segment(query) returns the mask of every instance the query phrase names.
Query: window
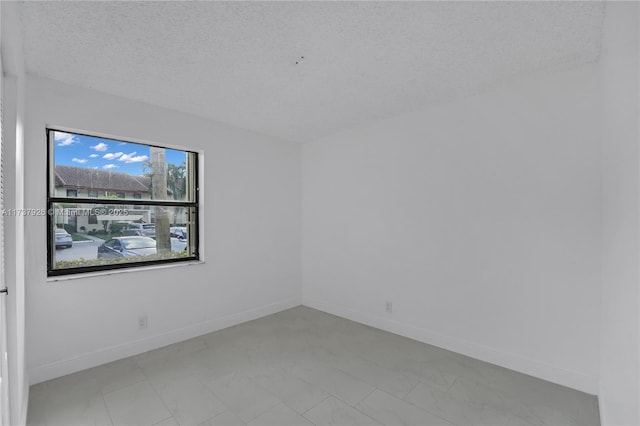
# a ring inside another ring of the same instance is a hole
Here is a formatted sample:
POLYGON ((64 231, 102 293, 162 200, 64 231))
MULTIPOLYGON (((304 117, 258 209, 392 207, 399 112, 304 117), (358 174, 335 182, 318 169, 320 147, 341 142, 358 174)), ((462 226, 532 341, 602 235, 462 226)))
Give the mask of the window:
POLYGON ((165 148, 146 144, 47 129, 49 160, 47 202, 48 216, 48 275, 52 276, 193 260, 199 259, 198 242, 198 207, 197 152, 165 148), (71 232, 73 241, 63 244, 55 239, 57 228, 65 228, 71 232), (172 237, 171 232, 178 224, 185 229, 185 238, 172 237), (91 240, 76 245, 76 240, 87 240, 89 236, 91 240))

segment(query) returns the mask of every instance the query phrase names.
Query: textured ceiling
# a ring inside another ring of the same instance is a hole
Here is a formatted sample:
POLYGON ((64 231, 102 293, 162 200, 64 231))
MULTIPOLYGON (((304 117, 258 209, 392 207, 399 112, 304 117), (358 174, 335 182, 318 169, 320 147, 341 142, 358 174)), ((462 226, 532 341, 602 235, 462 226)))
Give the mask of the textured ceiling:
POLYGON ((30 73, 217 120, 256 131, 298 141, 307 141, 365 122, 427 106, 432 103, 473 93, 525 72, 564 69, 595 61, 599 58, 604 4, 597 2, 185 2, 27 2, 23 5, 22 22, 26 69, 30 73))

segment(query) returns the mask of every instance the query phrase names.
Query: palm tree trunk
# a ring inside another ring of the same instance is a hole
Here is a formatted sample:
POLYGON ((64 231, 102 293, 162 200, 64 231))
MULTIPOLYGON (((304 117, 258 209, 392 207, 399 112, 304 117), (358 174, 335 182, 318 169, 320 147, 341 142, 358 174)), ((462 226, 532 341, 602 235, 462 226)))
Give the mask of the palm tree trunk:
MULTIPOLYGON (((153 200, 165 200, 167 197, 167 187, 165 149, 150 146, 152 189, 153 200)), ((158 253, 165 253, 171 251, 169 223, 169 216, 166 207, 156 206, 155 211, 156 245, 158 253)))

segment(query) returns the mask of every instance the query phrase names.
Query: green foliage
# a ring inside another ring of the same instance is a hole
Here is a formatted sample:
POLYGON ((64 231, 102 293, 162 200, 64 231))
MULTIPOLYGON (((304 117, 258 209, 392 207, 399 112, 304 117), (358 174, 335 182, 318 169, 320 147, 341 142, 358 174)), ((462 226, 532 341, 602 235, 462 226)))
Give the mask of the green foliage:
POLYGON ((79 234, 73 233, 72 236, 72 240, 75 241, 88 241, 91 240, 79 234))
POLYGON ((82 258, 69 261, 57 261, 55 265, 55 269, 62 269, 82 267, 93 266, 99 266, 116 264, 158 260, 175 259, 187 257, 187 251, 182 251, 180 252, 174 252, 162 253, 146 256, 136 256, 111 259, 86 259, 82 258))
POLYGON ((171 164, 167 164, 167 186, 168 190, 172 192, 173 199, 178 200, 182 200, 186 193, 186 164, 184 161, 181 165, 171 164))
POLYGON ((119 233, 128 225, 126 224, 119 223, 113 222, 115 223, 111 223, 110 228, 110 233, 113 235, 121 234, 119 233))
MULTIPOLYGON (((170 163, 166 165, 166 180, 167 190, 171 192, 174 200, 183 200, 186 194, 186 161, 178 165, 170 163)), ((142 167, 144 176, 152 178, 153 168, 150 160, 145 160, 142 167)), ((152 193, 152 187, 148 188, 152 193)))

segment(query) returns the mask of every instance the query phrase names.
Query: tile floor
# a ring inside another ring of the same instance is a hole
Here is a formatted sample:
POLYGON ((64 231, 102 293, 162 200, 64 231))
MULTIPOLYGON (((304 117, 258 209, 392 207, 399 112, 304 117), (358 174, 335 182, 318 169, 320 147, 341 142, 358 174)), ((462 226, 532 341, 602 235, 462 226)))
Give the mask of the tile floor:
POLYGON ((379 425, 599 425, 599 416, 596 397, 589 395, 305 307, 299 307, 173 345, 36 385, 31 386, 28 419, 30 425, 379 425))

